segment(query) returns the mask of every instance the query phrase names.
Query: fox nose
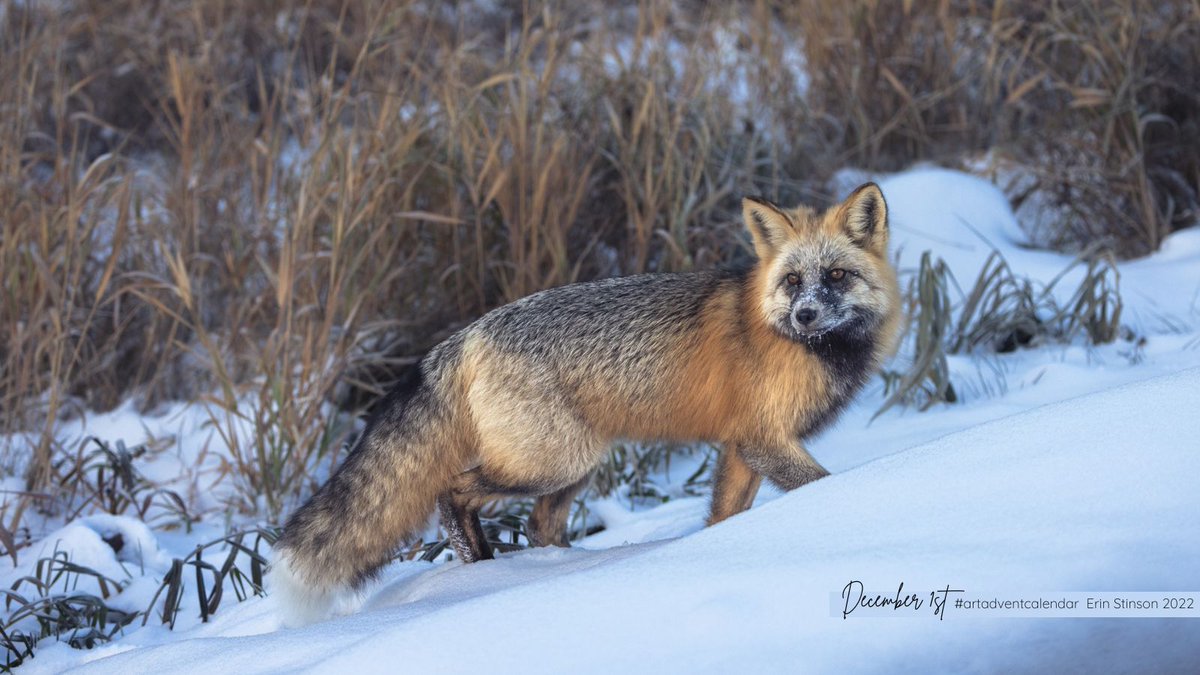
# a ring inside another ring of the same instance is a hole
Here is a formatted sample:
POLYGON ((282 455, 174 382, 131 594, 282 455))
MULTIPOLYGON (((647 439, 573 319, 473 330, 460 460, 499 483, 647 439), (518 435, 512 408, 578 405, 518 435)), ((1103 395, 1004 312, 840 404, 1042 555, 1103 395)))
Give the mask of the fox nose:
POLYGON ((813 322, 817 317, 817 311, 811 308, 806 307, 797 310, 795 313, 795 318, 800 324, 807 325, 813 322))

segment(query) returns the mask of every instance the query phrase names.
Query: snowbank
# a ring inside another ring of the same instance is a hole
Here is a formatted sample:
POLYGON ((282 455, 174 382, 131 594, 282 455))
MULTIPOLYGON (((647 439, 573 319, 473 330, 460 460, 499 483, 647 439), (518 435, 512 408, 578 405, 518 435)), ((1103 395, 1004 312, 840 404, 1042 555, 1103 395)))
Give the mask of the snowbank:
MULTIPOLYGON (((597 672, 633 668, 643 671, 806 670, 892 671, 1049 669, 1098 670, 1184 669, 1195 662, 1200 621, 1181 619, 985 619, 947 610, 943 621, 926 612, 883 618, 842 618, 830 605, 849 580, 861 580, 871 591, 891 595, 899 584, 922 594, 944 586, 1000 596, 1079 590, 1180 591, 1200 588, 1199 492, 1194 487, 1200 464, 1194 441, 1200 434, 1200 369, 1193 370, 1058 403, 972 428, 825 479, 687 538, 601 550, 533 550, 470 566, 403 564, 361 613, 304 629, 249 635, 275 628, 271 600, 239 606, 223 621, 187 636, 139 632, 122 642, 139 648, 87 663, 87 672, 191 672, 213 668, 248 673, 298 668, 326 671, 386 672, 395 669, 473 671, 597 672)), ((77 664, 82 654, 58 647, 40 652, 28 671, 42 672, 77 664)), ((684 510, 677 516, 690 527, 700 514, 684 510)))

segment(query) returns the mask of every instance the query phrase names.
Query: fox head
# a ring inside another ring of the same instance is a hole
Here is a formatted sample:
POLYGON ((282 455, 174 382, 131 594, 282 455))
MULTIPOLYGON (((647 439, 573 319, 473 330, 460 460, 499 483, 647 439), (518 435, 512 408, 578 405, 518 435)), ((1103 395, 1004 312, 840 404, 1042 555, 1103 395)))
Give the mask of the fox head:
POLYGON ((786 210, 757 197, 743 199, 743 214, 759 260, 755 275, 760 307, 767 325, 785 338, 813 346, 838 336, 857 340, 871 335, 899 314, 899 298, 896 275, 887 258, 888 225, 887 206, 879 186, 869 182, 855 190, 845 201, 819 214, 804 206, 786 210))

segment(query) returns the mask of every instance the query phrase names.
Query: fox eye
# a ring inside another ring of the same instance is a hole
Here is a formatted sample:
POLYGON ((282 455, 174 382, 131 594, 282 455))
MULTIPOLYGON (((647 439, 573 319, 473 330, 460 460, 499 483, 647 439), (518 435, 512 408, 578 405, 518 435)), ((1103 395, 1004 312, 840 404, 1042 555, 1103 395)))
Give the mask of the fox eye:
POLYGON ((828 278, 833 281, 840 281, 844 279, 846 275, 846 271, 840 268, 836 268, 831 270, 827 274, 828 278))
POLYGON ((800 278, 797 274, 793 273, 786 274, 786 280, 788 285, 795 286, 799 284, 800 278))

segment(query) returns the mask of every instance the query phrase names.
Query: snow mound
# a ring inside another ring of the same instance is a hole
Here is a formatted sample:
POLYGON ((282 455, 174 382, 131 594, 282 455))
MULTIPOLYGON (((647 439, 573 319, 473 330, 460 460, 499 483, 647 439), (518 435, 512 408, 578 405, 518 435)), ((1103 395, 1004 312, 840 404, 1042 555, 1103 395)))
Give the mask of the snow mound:
MULTIPOLYGON (((76 519, 48 535, 33 548, 20 552, 21 564, 5 575, 14 578, 33 574, 38 560, 51 557, 57 553, 66 553, 70 562, 93 570, 113 580, 124 581, 146 569, 163 571, 170 566, 171 557, 160 549, 156 537, 145 523, 132 517, 96 514, 76 519)), ((98 595, 98 589, 84 589, 82 585, 78 588, 98 595)))
POLYGON ((160 549, 157 539, 145 523, 131 517, 97 514, 76 519, 50 534, 33 547, 20 552, 18 565, 11 567, 0 576, 0 583, 28 599, 40 595, 29 580, 38 577, 39 565, 42 571, 41 580, 52 582, 46 592, 50 594, 82 593, 101 598, 111 607, 126 611, 141 611, 148 606, 159 587, 159 580, 171 566, 171 556, 160 549), (62 573, 64 562, 92 573, 62 573), (48 565, 44 561, 48 559, 58 560, 48 565))

